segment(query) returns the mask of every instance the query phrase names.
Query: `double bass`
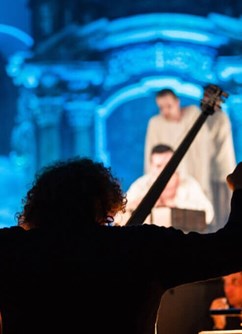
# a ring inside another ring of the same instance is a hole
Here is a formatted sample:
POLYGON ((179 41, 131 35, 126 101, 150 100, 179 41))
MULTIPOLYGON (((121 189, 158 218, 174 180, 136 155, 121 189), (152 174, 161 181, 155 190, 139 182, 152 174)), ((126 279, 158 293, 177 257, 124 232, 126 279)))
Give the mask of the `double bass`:
POLYGON ((214 114, 212 113, 221 111, 221 105, 224 101, 224 99, 228 97, 228 93, 224 92, 219 86, 213 84, 209 84, 204 88, 204 92, 203 97, 200 102, 201 109, 201 113, 174 153, 172 157, 168 162, 165 167, 158 176, 142 200, 134 211, 129 219, 126 223, 126 226, 137 225, 142 225, 145 220, 150 213, 160 195, 166 186, 169 180, 174 172, 196 136, 198 132, 206 120, 208 116, 214 114))

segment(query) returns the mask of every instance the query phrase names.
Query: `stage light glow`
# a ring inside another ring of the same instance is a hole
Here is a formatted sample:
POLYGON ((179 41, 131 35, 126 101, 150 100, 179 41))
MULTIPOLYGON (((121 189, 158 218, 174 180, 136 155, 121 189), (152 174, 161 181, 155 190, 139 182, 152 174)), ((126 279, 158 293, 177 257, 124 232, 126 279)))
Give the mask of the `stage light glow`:
POLYGON ((231 78, 231 76, 237 75, 241 75, 241 78, 240 83, 242 83, 242 66, 227 66, 224 70, 220 72, 220 75, 221 79, 228 80, 232 79, 231 78))
POLYGON ((0 33, 9 35, 19 40, 24 43, 27 47, 32 47, 33 43, 33 38, 29 35, 23 31, 13 26, 2 24, 0 24, 0 33))
POLYGON ((24 86, 27 88, 36 88, 38 86, 38 82, 37 78, 33 75, 30 75, 25 78, 24 86))
POLYGON ((188 28, 190 27, 194 29, 201 29, 202 26, 207 31, 213 31, 216 25, 210 20, 206 18, 193 15, 185 14, 161 13, 163 14, 157 13, 151 13, 149 14, 143 14, 137 15, 130 17, 119 18, 112 22, 109 22, 109 30, 111 33, 116 32, 120 30, 129 30, 132 28, 145 25, 147 27, 154 25, 158 26, 161 28, 171 24, 172 21, 173 26, 177 26, 182 27, 186 26, 188 28))
POLYGON ((113 35, 108 36, 105 41, 99 44, 99 49, 104 49, 116 47, 129 44, 153 41, 157 39, 171 40, 174 41, 190 42, 195 43, 200 45, 202 44, 210 46, 217 47, 221 45, 226 44, 227 40, 226 37, 204 32, 204 33, 186 30, 172 29, 159 29, 161 30, 151 29, 147 28, 147 29, 138 30, 138 29, 113 35))

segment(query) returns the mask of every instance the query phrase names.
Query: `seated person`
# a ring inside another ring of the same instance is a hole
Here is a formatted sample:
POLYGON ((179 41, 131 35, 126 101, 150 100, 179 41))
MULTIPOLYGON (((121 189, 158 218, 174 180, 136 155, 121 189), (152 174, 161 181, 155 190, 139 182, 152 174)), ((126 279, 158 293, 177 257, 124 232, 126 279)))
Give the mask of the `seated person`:
MULTIPOLYGON (((179 172, 179 167, 171 177, 164 190, 161 194, 152 210, 150 215, 146 218, 145 223, 158 225, 167 226, 171 226, 171 208, 175 208, 195 210, 200 210, 205 212, 205 218, 206 224, 210 224, 212 222, 214 214, 213 208, 211 203, 202 190, 198 182, 192 177, 183 173, 179 172)), ((167 145, 159 144, 152 148, 150 162, 150 172, 140 177, 132 183, 127 192, 127 199, 126 212, 120 217, 116 217, 116 221, 121 225, 125 225, 132 213, 137 207, 153 183, 169 161, 173 154, 173 151, 171 147, 167 145)))
MULTIPOLYGON (((210 310, 220 310, 232 308, 239 309, 242 311, 242 271, 222 277, 223 283, 224 296, 213 300, 210 306, 210 310)), ((241 315, 235 315, 231 316, 227 315, 213 315, 211 316, 213 323, 213 329, 225 330, 242 329, 242 312, 241 315)))

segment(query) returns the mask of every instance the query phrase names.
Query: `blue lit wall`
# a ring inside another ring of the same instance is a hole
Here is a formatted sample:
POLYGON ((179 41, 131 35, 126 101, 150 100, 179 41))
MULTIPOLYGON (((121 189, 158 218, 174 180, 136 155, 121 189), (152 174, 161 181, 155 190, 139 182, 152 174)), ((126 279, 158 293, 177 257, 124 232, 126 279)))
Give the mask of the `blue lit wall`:
POLYGON ((0 77, 1 81, 0 90, 0 227, 15 224, 14 214, 21 208, 21 199, 26 189, 25 176, 21 167, 16 163, 15 154, 12 149, 12 134, 17 114, 18 87, 15 86, 12 80, 7 73, 6 68, 10 57, 17 52, 28 50, 34 41, 31 37, 31 29, 30 12, 26 0, 22 0, 10 1, 0 0, 0 77))
POLYGON ((180 95, 183 104, 192 103, 199 105, 204 85, 209 82, 217 83, 230 93, 230 97, 224 108, 231 119, 237 160, 242 160, 242 139, 240 133, 242 122, 241 110, 242 102, 242 64, 240 51, 242 24, 240 19, 234 19, 214 14, 203 17, 180 14, 169 14, 157 14, 137 15, 114 20, 102 19, 83 26, 71 25, 44 42, 34 52, 29 49, 33 42, 28 34, 11 35, 15 30, 8 29, 8 35, 22 43, 21 53, 13 51, 6 67, 6 72, 16 91, 16 111, 11 132, 10 152, 3 157, 0 182, 9 180, 2 189, 8 189, 7 194, 2 194, 0 202, 0 215, 4 224, 12 224, 11 213, 15 212, 20 203, 19 199, 37 169, 44 165, 57 159, 64 159, 76 155, 86 155, 102 161, 111 166, 115 173, 120 178, 125 191, 134 179, 143 173, 144 137, 148 119, 157 112, 154 100, 154 93, 160 88, 170 86, 180 95), (14 189, 10 176, 16 173, 19 186, 14 189))

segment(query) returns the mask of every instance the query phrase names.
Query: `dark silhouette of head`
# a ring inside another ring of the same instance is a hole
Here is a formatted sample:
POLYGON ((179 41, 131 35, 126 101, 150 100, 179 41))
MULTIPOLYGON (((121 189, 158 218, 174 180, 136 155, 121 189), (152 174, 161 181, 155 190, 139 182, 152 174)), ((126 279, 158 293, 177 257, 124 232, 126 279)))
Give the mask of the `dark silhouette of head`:
POLYGON ((154 146, 151 151, 151 155, 157 153, 157 154, 161 153, 170 152, 174 152, 173 148, 171 146, 164 144, 158 144, 154 146))
POLYGON ((42 169, 37 175, 32 187, 28 192, 23 201, 23 211, 18 214, 18 224, 26 228, 43 227, 74 227, 93 224, 106 224, 108 216, 113 216, 119 211, 125 211, 126 198, 121 189, 120 182, 111 174, 111 169, 104 166, 103 163, 93 161, 87 158, 75 158, 62 162, 58 162, 42 169))

